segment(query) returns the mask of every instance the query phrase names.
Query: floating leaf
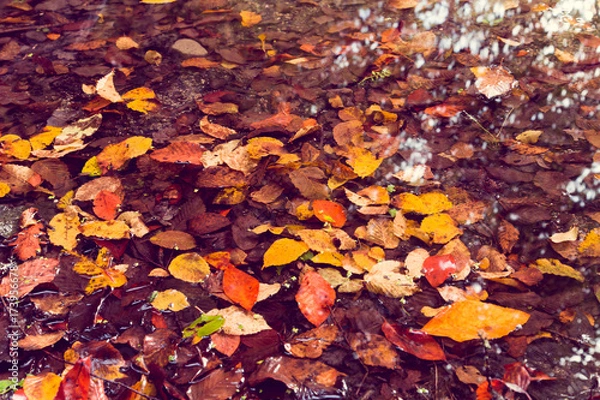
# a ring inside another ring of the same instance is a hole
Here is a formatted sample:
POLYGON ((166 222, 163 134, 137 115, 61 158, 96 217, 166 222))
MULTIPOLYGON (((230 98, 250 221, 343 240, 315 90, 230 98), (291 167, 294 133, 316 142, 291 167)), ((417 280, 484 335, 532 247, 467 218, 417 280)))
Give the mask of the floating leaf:
POLYGON ((164 231, 155 235, 150 239, 151 243, 159 246, 165 248, 177 250, 188 250, 192 249, 196 247, 196 243, 194 238, 189 234, 185 232, 181 231, 164 231))
POLYGON ((118 210, 120 206, 121 202, 121 198, 116 194, 112 192, 105 190, 101 190, 95 198, 94 200, 93 207, 94 213, 100 218, 106 220, 111 220, 116 218, 118 210))
POLYGON ((153 90, 149 88, 143 87, 138 87, 140 88, 133 89, 125 93, 121 98, 126 101, 126 106, 130 109, 146 114, 147 113, 155 110, 158 108, 158 104, 152 100, 156 98, 156 96, 153 90))
POLYGON ((185 282, 196 283, 203 282, 210 273, 210 268, 206 260, 197 253, 193 252, 191 253, 185 253, 177 256, 169 264, 168 269, 172 276, 185 282))
POLYGON ((263 257, 263 268, 274 266, 286 265, 298 259, 303 254, 309 250, 309 247, 304 242, 293 240, 294 239, 282 238, 284 239, 279 239, 274 242, 265 253, 263 257))
POLYGON ((480 302, 475 300, 464 300, 445 307, 421 329, 431 335, 448 337, 458 342, 462 342, 481 338, 494 339, 503 337, 527 322, 530 316, 528 313, 519 310, 503 307, 493 304, 480 302))
POLYGON ((324 200, 312 200, 312 206, 315 217, 321 221, 329 223, 336 228, 340 228, 344 226, 346 221, 346 212, 344 208, 341 204, 332 201, 324 200))
POLYGON ((558 259, 537 259, 534 264, 529 265, 535 268, 545 274, 549 274, 568 277, 577 280, 581 282, 585 281, 583 274, 572 267, 571 267, 560 262, 558 259))
POLYGON ((168 310, 176 312, 184 309, 190 306, 186 296, 181 292, 177 290, 173 289, 169 289, 158 293, 151 303, 153 307, 154 307, 160 310, 168 310))
POLYGON ((381 335, 367 333, 357 332, 349 335, 349 344, 352 349, 358 356, 365 365, 395 369, 399 367, 400 359, 397 352, 389 341, 381 335))
POLYGON ((408 297, 420 291, 419 287, 415 284, 410 276, 400 273, 401 263, 397 261, 388 260, 382 261, 374 265, 364 277, 367 289, 372 293, 381 294, 389 297, 396 298, 408 297))
POLYGON ((97 162, 104 172, 121 168, 127 161, 144 154, 152 147, 152 139, 139 136, 133 136, 119 143, 109 145, 104 148, 101 153, 97 155, 97 162))
POLYGON ((21 137, 13 134, 8 135, 0 136, 0 152, 6 155, 14 158, 18 160, 27 160, 31 153, 31 146, 29 141, 21 139, 21 137))
POLYGON ((271 329, 262 316, 258 314, 254 314, 243 309, 237 306, 231 306, 222 310, 214 309, 205 314, 212 316, 221 315, 225 320, 222 330, 225 334, 234 335, 251 335, 262 331, 271 329))
POLYGON ((202 156, 205 150, 201 144, 192 142, 178 141, 170 144, 166 147, 161 149, 155 150, 150 154, 150 158, 160 162, 179 163, 197 165, 203 165, 202 156))
POLYGON ((219 330, 224 325, 225 320, 222 316, 218 315, 211 316, 206 314, 203 314, 183 329, 182 334, 184 338, 195 336, 200 338, 211 335, 219 330))
POLYGON ((40 257, 36 259, 25 262, 17 266, 16 264, 9 264, 8 269, 12 272, 3 277, 0 283, 0 296, 7 296, 11 297, 15 295, 20 298, 31 292, 37 285, 48 282, 53 282, 59 262, 57 259, 40 257), (14 282, 15 274, 18 280, 14 282), (14 289, 16 285, 16 290, 14 289))
POLYGON ((436 255, 426 258, 423 263, 423 272, 427 280, 432 287, 438 287, 448 278, 457 271, 457 266, 453 255, 449 254, 444 255, 436 255))
POLYGON ((243 27, 250 27, 255 25, 261 22, 262 18, 259 14, 249 11, 241 11, 240 14, 241 19, 241 23, 243 27))
POLYGON ((130 229, 128 225, 121 221, 112 220, 110 221, 93 221, 82 224, 79 229, 84 236, 89 237, 96 237, 104 239, 126 239, 130 237, 130 229))
POLYGON ((246 310, 250 311, 258 299, 259 287, 259 281, 250 275, 232 266, 225 269, 223 276, 223 291, 234 303, 238 304, 246 310))
POLYGON ((331 311, 331 307, 334 305, 336 296, 335 291, 324 278, 312 269, 306 269, 303 273, 300 284, 300 287, 295 297, 301 312, 309 322, 316 326, 320 325, 328 318, 331 311))
POLYGON ((421 230, 431 236, 434 243, 439 244, 443 244, 447 243, 456 236, 462 234, 462 230, 457 227, 455 222, 448 214, 443 213, 439 214, 430 215, 424 218, 421 223, 421 230))
POLYGON ((27 375, 23 383, 23 390, 28 399, 47 400, 54 400, 58 392, 62 379, 62 378, 54 373, 45 371, 37 375, 27 375))
POLYGON ((80 225, 80 221, 78 216, 75 212, 67 211, 68 212, 56 214, 49 223, 48 236, 51 243, 57 246, 60 246, 69 251, 73 250, 78 245, 77 237, 80 233, 79 229, 80 225))
POLYGON ((452 208, 452 204, 448 199, 446 195, 440 192, 429 192, 418 196, 411 193, 402 193, 394 198, 394 205, 399 208, 405 213, 413 212, 427 215, 440 213, 448 210, 452 208))
POLYGON ((322 325, 308 331, 293 337, 291 341, 284 345, 287 351, 296 357, 301 358, 310 358, 312 359, 319 358, 327 347, 334 342, 337 337, 339 330, 335 325, 322 325))
POLYGON ((418 329, 408 328, 398 324, 391 324, 385 321, 382 326, 382 330, 386 338, 392 343, 399 347, 403 351, 411 354, 423 360, 438 361, 447 360, 443 350, 434 338, 430 336, 426 333, 418 329))

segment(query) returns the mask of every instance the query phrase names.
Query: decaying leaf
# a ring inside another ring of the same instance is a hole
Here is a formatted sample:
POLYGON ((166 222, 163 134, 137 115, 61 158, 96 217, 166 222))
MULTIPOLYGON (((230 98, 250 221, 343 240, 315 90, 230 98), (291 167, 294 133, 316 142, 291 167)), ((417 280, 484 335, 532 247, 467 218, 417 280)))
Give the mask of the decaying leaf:
POLYGON ((309 268, 304 268, 300 283, 300 287, 295 297, 301 312, 309 322, 316 326, 320 325, 328 318, 331 311, 331 307, 334 305, 336 296, 335 291, 323 277, 313 270, 309 268))
POLYGON ((401 262, 388 260, 380 262, 374 265, 367 274, 363 278, 366 284, 366 289, 373 293, 382 294, 389 297, 396 298, 408 297, 420 291, 419 287, 414 283, 412 277, 405 274, 399 273, 402 266, 401 262))
POLYGON ((210 267, 203 257, 192 251, 191 253, 186 253, 179 255, 172 260, 168 267, 168 269, 172 276, 176 278, 187 282, 194 283, 203 282, 210 273, 210 267))
POLYGON ((184 294, 177 290, 173 289, 169 289, 161 292, 158 292, 154 298, 151 303, 154 307, 160 310, 170 310, 175 312, 180 311, 190 306, 189 305, 187 298, 184 294))
POLYGON ((251 335, 266 330, 271 329, 262 316, 247 311, 237 306, 231 306, 224 309, 214 309, 206 313, 207 315, 212 316, 218 315, 224 318, 225 322, 222 328, 223 333, 230 335, 251 335))

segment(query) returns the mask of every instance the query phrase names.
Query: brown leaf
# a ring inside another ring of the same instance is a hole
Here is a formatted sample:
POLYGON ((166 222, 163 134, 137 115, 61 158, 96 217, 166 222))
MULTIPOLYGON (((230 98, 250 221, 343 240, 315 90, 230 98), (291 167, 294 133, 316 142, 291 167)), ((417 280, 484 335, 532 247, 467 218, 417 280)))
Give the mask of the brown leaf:
POLYGON ((149 240, 154 244, 164 248, 179 250, 188 250, 193 249, 196 245, 195 239, 189 234, 185 232, 181 231, 164 231, 157 234, 149 240))
POLYGON ((389 341, 381 335, 358 332, 349 335, 349 344, 353 351, 355 351, 364 364, 371 366, 382 367, 390 369, 394 369, 399 368, 400 360, 397 352, 389 341))
POLYGON ((238 392, 244 381, 244 373, 243 369, 239 368, 227 371, 223 368, 219 368, 209 374, 203 379, 189 387, 186 393, 190 399, 217 400, 225 400, 233 397, 238 392))
POLYGON ((308 331, 293 337, 291 341, 284 345, 287 351, 296 357, 301 358, 310 358, 312 359, 319 358, 327 347, 334 342, 338 334, 338 328, 334 325, 322 325, 308 331))
POLYGON ((194 235, 200 236, 209 233, 214 232, 231 225, 231 221, 226 217, 216 213, 204 213, 195 217, 188 221, 188 231, 194 235))
POLYGON ((166 147, 153 151, 150 155, 151 159, 161 162, 177 163, 197 165, 203 165, 202 158, 205 149, 201 144, 192 142, 178 141, 170 144, 166 147))
POLYGON ((325 179, 326 177, 322 170, 316 167, 305 167, 293 171, 288 175, 291 181, 304 197, 312 200, 315 199, 323 199, 327 198, 329 194, 328 186, 318 181, 325 179))
POLYGON ((250 376, 249 381, 250 385, 255 385, 268 379, 273 379, 282 382, 289 388, 294 390, 300 386, 308 386, 315 389, 322 387, 327 388, 332 387, 336 384, 337 378, 346 375, 319 361, 298 359, 282 356, 268 358, 258 366, 257 370, 250 376))
POLYGON ((517 228, 509 222, 503 219, 500 223, 498 230, 498 240, 501 247, 505 253, 510 253, 513 247, 517 242, 519 238, 519 232, 517 228))
POLYGON ((218 166, 207 168, 199 173, 196 182, 196 186, 203 188, 222 188, 236 186, 243 186, 247 184, 244 174, 238 171, 234 171, 226 167, 218 166))

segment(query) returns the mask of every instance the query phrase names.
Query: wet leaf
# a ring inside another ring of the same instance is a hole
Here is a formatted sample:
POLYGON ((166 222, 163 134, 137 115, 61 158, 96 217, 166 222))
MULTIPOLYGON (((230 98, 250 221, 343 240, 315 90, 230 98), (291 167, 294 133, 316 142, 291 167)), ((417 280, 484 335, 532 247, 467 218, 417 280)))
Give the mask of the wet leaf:
POLYGON ((19 347, 27 351, 40 350, 53 345, 63 338, 66 333, 62 331, 61 331, 44 334, 36 335, 27 335, 23 338, 18 341, 19 347))
POLYGON ((259 287, 259 281, 250 275, 232 266, 225 269, 223 277, 223 291, 234 303, 238 304, 243 308, 250 311, 258 299, 259 287))
POLYGON ((217 400, 225 400, 233 397, 240 389, 244 382, 244 369, 238 368, 228 371, 223 368, 218 368, 199 381, 190 386, 186 393, 190 399, 217 400))
POLYGON ((70 370, 65 374, 59 387, 58 393, 55 400, 82 400, 89 399, 89 394, 92 392, 90 387, 91 383, 91 357, 80 358, 70 370))
POLYGON ((339 330, 335 325, 322 325, 308 331, 293 337, 291 341, 284 346, 289 353, 299 358, 309 358, 313 359, 318 358, 322 355, 323 351, 336 340, 339 330))
POLYGON ((256 384, 264 381, 268 379, 273 379, 282 382, 289 388, 294 390, 301 385, 316 388, 323 387, 327 388, 335 385, 338 378, 346 375, 319 361, 312 360, 298 359, 282 356, 268 357, 264 362, 260 364, 255 372, 250 379, 250 384, 256 384))
POLYGON ((0 283, 0 296, 8 296, 13 297, 15 293, 13 279, 16 272, 18 280, 16 291, 17 297, 21 298, 30 292, 38 285, 44 283, 53 281, 59 261, 56 259, 40 257, 36 259, 25 262, 17 266, 16 264, 10 264, 9 269, 14 272, 3 277, 0 283))
POLYGON ((394 298, 401 298, 410 296, 420 291, 419 287, 414 283, 412 277, 405 274, 399 273, 402 265, 399 261, 386 260, 375 264, 363 278, 366 284, 366 287, 370 292, 383 295, 394 298))
POLYGON ((286 265, 298 259, 303 254, 309 250, 309 246, 302 242, 291 239, 283 238, 284 239, 279 239, 272 243, 263 256, 263 268, 274 266, 286 265))
POLYGON ((374 154, 367 150, 359 147, 352 147, 349 152, 348 157, 347 163, 351 166, 353 170, 359 177, 364 178, 372 175, 382 163, 383 159, 378 159, 374 154))
POLYGON ((261 22, 262 18, 261 15, 250 11, 241 11, 240 13, 241 19, 241 23, 243 27, 250 27, 255 25, 261 22))
POLYGON ((405 213, 413 212, 427 215, 440 213, 448 210, 452 208, 452 204, 446 195, 440 192, 429 192, 418 196, 407 192, 394 197, 393 202, 394 205, 399 208, 405 213))
POLYGON ((164 291, 158 292, 155 297, 151 302, 152 306, 162 311, 167 310, 173 311, 175 312, 180 311, 190 306, 188 302, 187 297, 181 292, 177 290, 173 289, 169 289, 164 291))
POLYGON ((158 108, 158 104, 154 100, 156 96, 153 90, 149 88, 144 87, 140 87, 129 91, 122 95, 122 99, 126 101, 126 106, 130 109, 145 114, 149 112, 154 111, 158 108))
POLYGON ((537 259, 534 264, 529 265, 541 271, 542 273, 568 277, 577 280, 581 282, 585 281, 583 274, 572 267, 562 263, 556 259, 537 259))
POLYGON ((518 327, 523 325, 529 320, 529 314, 522 311, 503 307, 493 304, 480 302, 475 300, 464 300, 445 307, 421 329, 431 335, 448 337, 458 342, 462 342, 481 338, 496 339, 507 335, 518 327))
POLYGON ((217 332, 210 335, 212 344, 216 350, 225 355, 231 357, 235 352, 238 348, 241 342, 240 336, 228 335, 221 333, 217 332))
POLYGON ((344 208, 341 204, 332 201, 324 200, 312 200, 312 206, 315 217, 321 221, 329 223, 336 228, 340 228, 344 226, 346 221, 346 212, 344 208))
POLYGON ((121 168, 128 161, 144 154, 152 147, 152 139, 139 136, 134 136, 128 138, 121 142, 115 144, 111 144, 107 146, 96 156, 98 165, 101 167, 104 172, 121 168))
POLYGON ((27 375, 23 383, 24 394, 30 399, 45 400, 54 400, 58 392, 62 379, 61 377, 51 372, 41 372, 39 375, 27 375))
POLYGON ((41 246, 42 241, 41 237, 45 234, 42 223, 38 222, 21 230, 13 240, 8 244, 14 248, 14 253, 20 261, 25 261, 38 255, 41 251, 41 246))
POLYGON ((516 84, 516 81, 510 72, 505 68, 501 66, 497 66, 493 67, 474 67, 470 69, 476 77, 475 86, 477 90, 488 98, 492 98, 498 96, 503 95, 510 91, 516 84))
POLYGON ((80 225, 79 229, 84 236, 89 237, 96 237, 106 239, 126 239, 130 237, 130 230, 128 225, 121 221, 111 220, 113 221, 94 221, 85 223, 80 225))
POLYGON ((430 215, 424 218, 421 223, 421 230, 431 236, 434 243, 439 244, 445 244, 458 235, 462 234, 462 230, 457 227, 455 221, 447 214, 443 213, 439 214, 430 215))
POLYGON ((169 249, 182 250, 188 250, 192 249, 196 247, 196 243, 194 238, 189 234, 185 232, 181 231, 164 231, 155 235, 150 239, 151 243, 161 247, 169 249))
POLYGON ((219 330, 224 324, 225 320, 222 316, 218 315, 210 316, 206 314, 203 314, 183 329, 182 336, 185 338, 193 336, 200 338, 211 335, 219 330))
POLYGON ((583 256, 588 257, 600 257, 600 228, 595 228, 586 234, 585 238, 581 243, 578 248, 579 253, 583 256))
POLYGON ((205 150, 201 144, 192 142, 180 141, 169 144, 168 146, 161 149, 155 150, 150 154, 150 158, 160 162, 179 163, 197 165, 203 165, 202 156, 205 150))
POLYGON ((230 335, 251 335, 262 331, 271 329, 262 316, 247 311, 237 306, 231 306, 222 310, 214 309, 205 314, 212 316, 222 316, 225 320, 224 324, 222 328, 223 333, 230 335))
POLYGON ((426 333, 418 329, 408 328, 398 324, 391 324, 386 321, 382 324, 382 330, 385 336, 389 341, 397 346, 403 351, 411 354, 423 360, 438 361, 447 360, 443 350, 434 338, 430 336, 426 333))
POLYGON ((316 326, 321 325, 329 316, 336 297, 335 291, 323 277, 313 270, 309 269, 305 269, 301 278, 300 287, 297 292, 295 298, 302 313, 309 322, 316 326))
POLYGON ((431 256, 425 259, 423 265, 423 272, 427 280, 432 287, 438 287, 443 283, 453 274, 457 271, 457 266, 454 258, 450 253, 445 255, 437 255, 431 256))
POLYGON ((111 220, 116 218, 118 210, 121 204, 121 198, 117 195, 109 191, 105 190, 101 190, 95 198, 93 208, 95 214, 100 218, 106 220, 111 220))
POLYGON ((349 344, 353 351, 355 352, 365 365, 388 368, 393 370, 399 368, 400 359, 396 351, 388 340, 381 335, 358 332, 349 335, 349 344))
POLYGON ((169 264, 168 269, 172 276, 185 282, 196 283, 202 282, 210 275, 210 267, 204 258, 197 253, 192 252, 190 253, 185 253, 177 256, 169 264))

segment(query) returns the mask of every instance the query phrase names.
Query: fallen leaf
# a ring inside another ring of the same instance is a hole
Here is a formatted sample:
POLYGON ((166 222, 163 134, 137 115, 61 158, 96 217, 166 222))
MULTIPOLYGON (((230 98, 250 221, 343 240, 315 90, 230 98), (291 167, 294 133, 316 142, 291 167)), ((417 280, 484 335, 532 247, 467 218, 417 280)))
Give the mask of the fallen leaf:
POLYGON ((313 360, 297 359, 290 357, 278 356, 276 357, 269 357, 262 362, 251 376, 248 383, 255 385, 268 379, 272 379, 282 382, 291 390, 297 390, 301 387, 310 387, 316 389, 333 387, 339 378, 346 375, 329 366, 319 361, 313 360))
POLYGON ((332 201, 324 200, 312 200, 312 206, 315 217, 321 221, 329 223, 336 228, 340 228, 344 226, 346 221, 346 212, 344 208, 341 204, 332 201))
POLYGON ((458 235, 462 234, 462 230, 457 227, 455 222, 448 214, 442 213, 438 214, 430 215, 424 218, 421 223, 421 230, 431 236, 434 243, 439 244, 445 244, 458 235))
POLYGON ((210 274, 210 267, 204 258, 197 253, 193 252, 177 255, 169 264, 168 269, 172 276, 183 281, 193 283, 199 283, 204 281, 210 274))
POLYGON ((241 11, 240 13, 241 21, 241 25, 244 27, 250 27, 255 25, 261 22, 262 18, 259 14, 249 11, 241 11))
POLYGON ((124 101, 121 96, 117 91, 114 85, 114 80, 113 82, 115 72, 113 70, 99 80, 96 85, 96 93, 103 98, 113 103, 124 101))
POLYGON ((3 277, 0 283, 0 296, 8 296, 13 297, 15 293, 20 298, 31 292, 37 285, 44 283, 53 281, 56 273, 56 269, 59 263, 58 259, 40 257, 36 259, 25 262, 19 265, 15 264, 10 264, 8 268, 12 271, 18 271, 17 276, 18 282, 14 283, 13 279, 16 272, 14 272, 3 277), (18 289, 14 290, 15 283, 18 289))
POLYGON ((121 221, 112 220, 110 221, 93 221, 84 223, 80 225, 79 229, 82 234, 87 237, 96 237, 106 239, 126 239, 130 237, 130 230, 128 225, 121 221))
POLYGON ((398 324, 391 324, 385 321, 382 326, 382 330, 386 338, 392 343, 399 347, 403 351, 411 354, 423 360, 438 361, 445 361, 446 357, 442 348, 433 337, 418 329, 408 328, 398 324))
POLYGON ((335 291, 323 277, 313 270, 306 268, 303 272, 300 282, 300 286, 296 294, 295 298, 302 313, 309 322, 316 326, 320 325, 330 316, 331 308, 335 302, 336 296, 335 291))
POLYGON ((464 300, 445 307, 421 329, 431 335, 448 337, 458 342, 484 338, 492 340, 503 337, 527 322, 530 315, 522 311, 473 300, 464 300))
POLYGON ((225 295, 235 303, 248 311, 250 311, 256 302, 257 302, 259 290, 259 281, 255 278, 245 272, 238 269, 233 266, 230 266, 225 269, 223 276, 223 291, 225 295))
POLYGON ((405 213, 413 212, 428 215, 440 213, 451 209, 453 205, 446 195, 440 192, 429 192, 418 196, 407 192, 394 197, 393 202, 394 205, 399 208, 405 213))
POLYGON ((279 239, 272 243, 263 256, 263 268, 274 266, 286 265, 298 259, 303 254, 309 250, 309 247, 304 242, 292 240, 294 239, 282 238, 284 239, 279 239))
POLYGON ((151 159, 161 162, 177 163, 197 165, 203 165, 202 156, 204 153, 205 149, 201 144, 192 142, 178 141, 170 144, 166 147, 153 151, 150 155, 151 159))
POLYGON ((139 136, 134 136, 128 138, 121 142, 115 144, 111 144, 107 146, 96 156, 98 164, 104 173, 110 170, 116 170, 122 167, 128 161, 144 154, 152 147, 152 139, 139 136))
POLYGON ((116 218, 118 210, 121 204, 121 198, 116 194, 106 190, 101 190, 98 194, 94 199, 93 208, 95 215, 104 220, 111 220, 116 218))
POLYGON ((445 255, 436 255, 430 256, 423 261, 423 272, 427 280, 432 287, 438 287, 443 283, 453 274, 457 271, 457 266, 454 258, 450 253, 445 255))
POLYGON ((383 336, 376 334, 358 332, 349 334, 349 344, 352 349, 358 356, 365 365, 388 368, 393 370, 399 368, 400 358, 390 342, 383 336))
POLYGON ((173 289, 169 289, 164 291, 158 292, 155 297, 151 302, 152 306, 160 310, 168 310, 176 312, 184 309, 190 306, 188 302, 187 298, 184 294, 177 290, 173 289))
POLYGON ((61 377, 51 372, 45 371, 37 375, 32 375, 30 374, 26 376, 23 382, 23 390, 28 399, 51 400, 55 399, 57 395, 62 379, 61 377))
POLYGON ((190 250, 196 247, 196 243, 194 237, 188 233, 181 231, 164 231, 157 234, 153 236, 150 240, 150 242, 158 246, 169 249, 180 250, 190 250))
POLYGON ((510 91, 517 83, 511 73, 504 66, 484 67, 472 67, 471 70, 476 77, 475 86, 480 93, 484 95, 489 99, 498 96, 503 95, 510 91))
POLYGON ((222 328, 223 333, 230 335, 251 335, 262 331, 271 329, 262 316, 258 314, 254 314, 234 305, 224 309, 214 309, 205 314, 212 316, 221 315, 225 320, 224 324, 222 328))
POLYGON ((537 259, 534 264, 530 264, 530 267, 536 268, 540 271, 545 274, 550 274, 559 276, 563 276, 571 278, 581 282, 585 281, 583 274, 572 267, 562 263, 559 260, 550 258, 545 258, 543 259, 537 259))
POLYGON ((227 371, 223 368, 218 368, 210 373, 199 381, 189 386, 186 393, 189 399, 218 400, 223 400, 233 398, 240 390, 245 380, 244 375, 244 370, 241 368, 237 368, 227 371))
POLYGON ((322 325, 295 336, 283 346, 289 353, 299 358, 308 358, 315 359, 320 357, 325 349, 336 340, 339 330, 335 325, 322 325))
POLYGON ((80 228, 80 221, 77 213, 70 211, 65 211, 67 212, 57 214, 50 220, 47 234, 51 243, 57 246, 60 246, 69 251, 73 250, 78 244, 77 238, 80 233, 79 226, 80 228))
POLYGON ((394 298, 401 298, 410 296, 420 291, 419 287, 414 283, 412 277, 405 274, 400 273, 400 269, 402 268, 402 264, 398 261, 386 260, 375 264, 363 278, 366 284, 366 287, 370 292, 383 295, 394 298))

